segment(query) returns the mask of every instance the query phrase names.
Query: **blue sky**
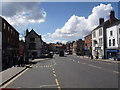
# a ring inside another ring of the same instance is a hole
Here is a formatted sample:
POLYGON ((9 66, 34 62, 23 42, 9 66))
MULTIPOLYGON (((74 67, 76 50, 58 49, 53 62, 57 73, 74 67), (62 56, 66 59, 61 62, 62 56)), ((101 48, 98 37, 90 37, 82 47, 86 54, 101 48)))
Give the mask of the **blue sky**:
MULTIPOLYGON (((65 42, 66 41, 76 40, 80 38, 83 38, 86 35, 90 33, 90 30, 87 30, 85 29, 85 33, 80 33, 84 31, 84 29, 81 29, 81 30, 75 28, 78 28, 78 25, 79 27, 84 28, 84 27, 81 27, 83 25, 78 23, 82 23, 82 20, 85 20, 85 22, 84 23, 87 23, 87 21, 86 20, 90 21, 90 20, 93 20, 91 15, 91 18, 89 18, 90 15, 93 14, 92 10, 93 10, 93 8, 97 7, 97 6, 101 6, 95 9, 95 11, 93 16, 95 15, 96 12, 98 14, 97 17, 94 18, 98 19, 98 17, 100 17, 100 14, 102 18, 103 16, 105 16, 104 18, 107 18, 108 16, 107 14, 106 16, 105 15, 102 15, 102 13, 104 14, 104 12, 109 12, 112 9, 105 11, 107 7, 107 9, 109 9, 109 7, 112 7, 114 10, 116 14, 116 16, 118 18, 118 3, 117 2, 112 3, 108 2, 102 2, 102 4, 106 5, 111 4, 111 6, 106 6, 103 8, 103 5, 100 5, 101 3, 98 2, 41 2, 41 3, 37 3, 31 5, 31 3, 27 3, 23 7, 25 7, 25 9, 23 9, 21 8, 22 7, 22 4, 20 3, 21 4, 21 7, 18 8, 18 10, 17 10, 11 7, 11 8, 8 8, 11 9, 11 12, 13 10, 15 11, 16 10, 16 13, 15 14, 16 14, 16 16, 15 15, 7 16, 7 11, 5 12, 5 15, 3 10, 3 16, 5 16, 6 19, 7 19, 10 23, 13 23, 13 26, 15 26, 15 28, 17 28, 18 31, 21 33, 23 33, 25 29, 26 30, 28 28, 30 31, 33 28, 37 33, 41 34, 43 36, 44 41, 46 41, 46 42, 56 42, 56 41, 61 41, 61 42, 64 41, 65 42), (16 23, 15 24, 14 21, 9 19, 11 17, 14 18, 14 20, 18 18, 15 18, 17 15, 19 15, 19 14, 16 14, 18 11, 20 11, 20 10, 26 10, 26 11, 30 11, 30 12, 23 14, 20 17, 25 16, 25 14, 27 15, 27 14, 34 13, 36 14, 37 10, 38 12, 41 12, 41 11, 47 14, 46 15, 42 15, 40 16, 40 20, 43 20, 41 22, 38 22, 37 19, 34 17, 37 16, 38 19, 39 19, 39 16, 41 14, 33 15, 35 20, 36 19, 34 23, 29 22, 31 19, 28 22, 25 22, 23 23, 23 21, 22 20, 20 20, 16 22, 18 23, 18 25, 15 25, 16 23), (76 32, 79 31, 79 34, 74 34, 75 35, 71 34, 73 31, 76 32), (75 31, 74 30, 72 30, 72 25, 77 25, 76 27, 74 27, 73 29, 76 29, 75 31), (104 12, 100 12, 100 10, 104 9, 104 12), (20 25, 19 27, 19 23, 23 23, 23 24, 20 25), (64 27, 66 22, 67 23, 66 27, 64 27), (83 37, 82 37, 82 35, 79 36, 79 34, 83 34, 83 37), (29 4, 29 6, 31 5, 31 8, 30 7, 27 7, 28 5, 29 4), (81 22, 78 21, 77 20, 81 20, 81 22), (69 36, 68 34, 70 33, 71 35, 69 36), (74 22, 71 22, 72 19, 74 22), (59 37, 56 37, 57 36, 57 33, 59 37), (33 11, 31 11, 29 9, 33 10, 33 11), (64 35, 60 35, 60 34, 64 34, 64 35), (21 8, 20 10, 19 10, 19 8, 21 8), (99 12, 96 11, 98 10, 99 12), (26 9, 26 7, 28 8, 26 9), (36 12, 34 12, 35 10, 36 12), (73 16, 74 14, 75 16, 73 16), (82 17, 84 17, 83 19, 82 17), (79 25, 81 25, 81 26, 79 26, 79 25), (70 29, 68 29, 70 27, 70 29), (64 28, 66 28, 65 30, 64 28), (57 29, 59 29, 58 31, 57 29), (64 32, 66 30, 66 32, 64 32), (97 9, 100 8, 100 9, 97 9), (70 24, 71 24, 71 27, 70 24), (33 5, 33 7, 32 6, 33 5)), ((96 23, 97 23, 96 21, 98 21, 97 19, 94 24, 91 21, 90 23, 92 23, 90 28, 97 25, 96 23)), ((9 5, 12 5, 15 6, 16 4, 15 3, 12 3, 12 4, 8 4, 8 6, 6 5, 8 7, 9 5)), ((3 3, 3 7, 5 7, 3 3)))

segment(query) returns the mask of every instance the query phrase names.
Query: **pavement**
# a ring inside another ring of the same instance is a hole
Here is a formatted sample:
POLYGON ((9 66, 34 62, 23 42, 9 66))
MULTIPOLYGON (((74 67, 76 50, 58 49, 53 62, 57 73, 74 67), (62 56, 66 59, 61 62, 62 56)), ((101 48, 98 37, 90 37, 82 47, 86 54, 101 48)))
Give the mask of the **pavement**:
MULTIPOLYGON (((91 59, 94 60, 105 62, 114 63, 120 64, 120 61, 118 61, 111 59, 91 59)), ((92 60, 89 58, 90 57, 85 56, 76 56, 79 57, 82 59, 92 60)))
MULTIPOLYGON (((14 66, 5 70, 1 72, 0 73, 0 87, 4 85, 4 84, 8 82, 16 76, 31 66, 31 64, 27 65, 23 66, 25 67, 16 67, 18 66, 14 67, 14 66)), ((31 62, 39 62, 45 60, 47 60, 47 58, 45 59, 40 59, 28 60, 31 62)))

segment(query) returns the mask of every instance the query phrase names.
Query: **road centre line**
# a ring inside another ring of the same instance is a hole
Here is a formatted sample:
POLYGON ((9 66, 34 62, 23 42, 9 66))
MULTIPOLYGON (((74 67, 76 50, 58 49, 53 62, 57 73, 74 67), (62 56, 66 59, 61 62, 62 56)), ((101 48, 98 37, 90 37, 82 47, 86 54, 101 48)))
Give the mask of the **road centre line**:
POLYGON ((54 77, 56 77, 56 74, 54 74, 54 77))
POLYGON ((95 68, 101 69, 103 67, 100 67, 90 64, 87 65, 95 68))
POLYGON ((55 74, 55 71, 52 72, 55 74))
POLYGON ((116 71, 112 71, 115 73, 119 74, 120 72, 116 71))

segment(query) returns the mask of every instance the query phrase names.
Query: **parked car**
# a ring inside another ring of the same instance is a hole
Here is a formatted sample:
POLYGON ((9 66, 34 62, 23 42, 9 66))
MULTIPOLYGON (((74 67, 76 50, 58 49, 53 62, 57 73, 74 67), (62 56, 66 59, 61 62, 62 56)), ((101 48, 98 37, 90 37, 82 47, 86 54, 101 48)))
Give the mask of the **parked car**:
POLYGON ((60 51, 59 54, 59 56, 64 56, 64 51, 60 51))

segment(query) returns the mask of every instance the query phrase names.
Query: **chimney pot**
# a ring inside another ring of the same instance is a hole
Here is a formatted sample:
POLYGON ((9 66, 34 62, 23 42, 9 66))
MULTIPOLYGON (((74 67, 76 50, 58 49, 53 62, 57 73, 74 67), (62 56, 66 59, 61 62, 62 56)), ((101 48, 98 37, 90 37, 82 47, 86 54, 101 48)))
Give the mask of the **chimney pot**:
POLYGON ((100 18, 99 21, 99 25, 100 25, 104 22, 104 18, 100 18))

